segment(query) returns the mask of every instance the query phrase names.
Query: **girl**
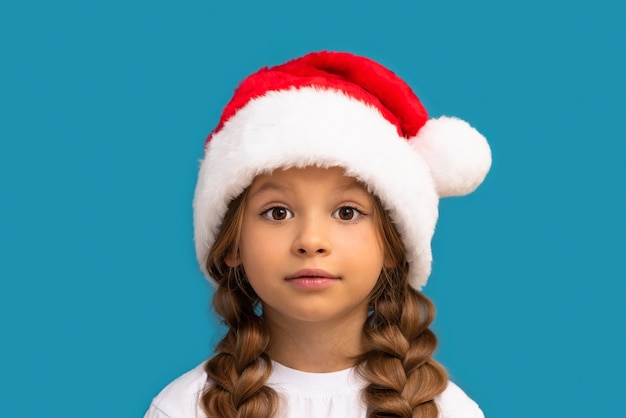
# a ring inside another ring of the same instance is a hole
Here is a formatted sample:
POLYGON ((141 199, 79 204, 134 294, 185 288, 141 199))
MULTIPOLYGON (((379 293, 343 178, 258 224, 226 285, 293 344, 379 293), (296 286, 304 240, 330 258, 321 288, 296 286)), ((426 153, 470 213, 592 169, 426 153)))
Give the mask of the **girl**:
POLYGON ((146 418, 229 417, 412 417, 475 418, 484 416, 475 403, 449 380, 445 371, 432 357, 437 339, 429 328, 434 316, 433 304, 419 292, 430 274, 431 254, 430 243, 436 222, 439 197, 469 194, 483 181, 492 160, 485 138, 463 121, 453 118, 428 119, 426 111, 409 86, 390 71, 372 60, 345 53, 322 52, 310 54, 272 68, 264 68, 244 80, 225 109, 218 125, 207 140, 194 199, 194 223, 197 258, 204 273, 217 284, 212 304, 229 329, 217 347, 215 356, 170 384, 153 401, 146 418))

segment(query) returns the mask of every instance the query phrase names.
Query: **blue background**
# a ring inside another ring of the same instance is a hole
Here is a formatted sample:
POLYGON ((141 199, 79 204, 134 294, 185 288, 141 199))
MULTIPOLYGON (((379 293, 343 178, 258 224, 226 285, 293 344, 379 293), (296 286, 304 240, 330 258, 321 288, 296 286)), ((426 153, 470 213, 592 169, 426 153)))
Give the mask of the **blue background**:
POLYGON ((381 61, 412 85, 432 115, 457 115, 478 127, 490 139, 494 162, 490 175, 478 191, 466 198, 442 200, 441 216, 434 242, 435 268, 425 292, 439 307, 435 329, 440 338, 438 357, 448 368, 453 379, 480 403, 488 417, 575 417, 626 416, 624 397, 626 293, 625 153, 626 37, 623 8, 618 1, 418 1, 216 2, 131 1, 86 2, 64 0, 4 2, 0 6, 0 276, 0 371, 0 415, 10 417, 141 417, 153 396, 168 382, 207 357, 219 335, 208 305, 211 290, 198 271, 193 248, 191 200, 204 140, 238 81, 261 66, 279 63, 314 49, 348 50, 381 61))

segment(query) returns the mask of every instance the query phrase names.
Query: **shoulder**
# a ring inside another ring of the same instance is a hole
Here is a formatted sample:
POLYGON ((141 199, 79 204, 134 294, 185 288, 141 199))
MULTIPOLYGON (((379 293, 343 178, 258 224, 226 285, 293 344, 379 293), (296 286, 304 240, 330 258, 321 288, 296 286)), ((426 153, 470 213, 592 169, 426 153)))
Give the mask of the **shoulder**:
POLYGON ((449 381, 447 388, 435 399, 440 411, 440 418, 484 418, 484 415, 477 403, 470 398, 464 391, 451 381, 449 381))
POLYGON ((204 368, 204 362, 193 369, 173 381, 162 390, 153 400, 144 418, 199 418, 204 416, 200 409, 198 400, 206 384, 207 377, 204 368))

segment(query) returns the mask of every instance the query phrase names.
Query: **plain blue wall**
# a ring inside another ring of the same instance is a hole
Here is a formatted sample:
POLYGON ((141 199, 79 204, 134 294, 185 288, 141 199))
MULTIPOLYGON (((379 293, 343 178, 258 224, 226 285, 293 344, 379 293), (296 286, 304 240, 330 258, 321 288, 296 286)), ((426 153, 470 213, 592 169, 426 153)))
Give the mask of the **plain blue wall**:
POLYGON ((425 291, 439 307, 435 328, 441 342, 438 356, 458 383, 481 404, 488 417, 575 417, 626 416, 623 398, 626 269, 625 244, 625 38, 624 11, 619 1, 429 1, 210 2, 131 1, 85 2, 64 0, 5 2, 0 6, 0 276, 1 372, 0 415, 10 417, 139 417, 161 387, 208 356, 219 334, 209 309, 210 290, 196 266, 192 237, 191 202, 203 142, 238 81, 261 66, 275 64, 315 49, 347 50, 372 57, 393 69, 412 85, 432 115, 454 114, 475 124, 491 141, 494 161, 490 175, 478 191, 468 197, 442 201, 440 220, 434 242, 434 271, 425 291))

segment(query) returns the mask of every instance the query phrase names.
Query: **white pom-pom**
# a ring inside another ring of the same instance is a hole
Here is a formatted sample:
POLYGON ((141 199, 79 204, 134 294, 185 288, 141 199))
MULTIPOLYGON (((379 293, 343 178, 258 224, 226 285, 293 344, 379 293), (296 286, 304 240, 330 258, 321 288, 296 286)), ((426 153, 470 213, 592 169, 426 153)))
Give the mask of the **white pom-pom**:
POLYGON ((431 171, 439 197, 461 196, 472 192, 481 184, 490 168, 491 164, 491 153, 490 148, 485 138, 465 121, 452 117, 442 117, 428 120, 415 137, 410 139, 410 144, 426 161, 431 171))

